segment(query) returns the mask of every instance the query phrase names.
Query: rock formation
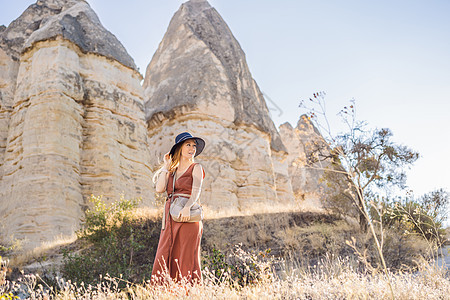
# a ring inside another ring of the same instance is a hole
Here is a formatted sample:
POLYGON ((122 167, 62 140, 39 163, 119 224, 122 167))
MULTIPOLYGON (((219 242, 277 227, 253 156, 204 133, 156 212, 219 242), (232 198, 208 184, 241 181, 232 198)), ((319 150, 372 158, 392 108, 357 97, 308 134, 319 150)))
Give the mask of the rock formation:
POLYGON ((25 248, 32 247, 61 235, 71 235, 78 226, 89 196, 103 194, 106 201, 116 200, 122 191, 127 198, 143 197, 147 201, 151 200, 149 156, 143 101, 143 90, 140 84, 141 77, 132 59, 115 36, 103 28, 96 15, 84 0, 40 0, 0 32, 0 163, 0 193, 1 237, 3 241, 13 238, 26 239, 25 248))
POLYGON ((289 123, 285 123, 280 126, 280 134, 289 154, 287 159, 288 169, 296 202, 304 209, 311 210, 322 209, 323 198, 325 196, 325 184, 323 181, 324 169, 330 166, 329 161, 320 159, 318 162, 311 162, 310 156, 315 154, 314 150, 319 146, 326 149, 326 145, 323 138, 320 133, 311 122, 306 115, 302 115, 294 129, 289 123))
POLYGON ((156 165, 165 152, 169 150, 176 134, 186 131, 205 138, 207 145, 204 152, 199 158, 207 171, 202 197, 203 204, 216 216, 223 215, 243 214, 267 211, 280 211, 290 208, 294 205, 291 186, 287 171, 286 159, 287 155, 286 149, 271 119, 263 96, 252 76, 247 65, 244 52, 226 24, 217 11, 205 1, 188 1, 182 5, 173 17, 162 41, 147 68, 144 84, 146 117, 148 122, 149 138, 156 143, 151 152, 152 164, 156 165))

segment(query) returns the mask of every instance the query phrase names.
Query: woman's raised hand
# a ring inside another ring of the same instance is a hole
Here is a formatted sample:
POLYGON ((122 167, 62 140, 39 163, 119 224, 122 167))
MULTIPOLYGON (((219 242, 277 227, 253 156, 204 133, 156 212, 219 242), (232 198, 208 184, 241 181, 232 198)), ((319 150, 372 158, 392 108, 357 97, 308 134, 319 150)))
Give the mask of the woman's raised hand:
POLYGON ((171 162, 170 152, 169 152, 165 154, 164 157, 164 165, 166 169, 169 169, 171 162))

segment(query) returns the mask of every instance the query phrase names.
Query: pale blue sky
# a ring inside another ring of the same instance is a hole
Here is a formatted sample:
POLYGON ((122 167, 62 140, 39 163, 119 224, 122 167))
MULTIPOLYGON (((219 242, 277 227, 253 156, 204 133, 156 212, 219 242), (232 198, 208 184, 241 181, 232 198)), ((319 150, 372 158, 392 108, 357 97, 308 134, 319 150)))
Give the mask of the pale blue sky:
MULTIPOLYGON (((373 1, 353 0, 278 0, 211 0, 210 4, 218 10, 243 48, 252 74, 263 92, 269 96, 275 104, 268 103, 276 126, 286 121, 295 126, 301 112, 297 105, 302 98, 307 98, 316 91, 326 91, 328 108, 333 126, 339 127, 339 121, 334 116, 351 98, 355 98, 360 118, 366 120, 374 127, 388 127, 394 132, 394 140, 419 152, 421 156, 408 173, 408 185, 417 195, 442 187, 450 191, 450 143, 449 139, 450 121, 450 1, 386 0, 373 1)), ((168 0, 132 0, 128 1, 108 0, 89 0, 90 5, 96 12, 104 26, 118 37, 133 58, 143 74, 166 30, 172 16, 184 1, 168 0)), ((0 24, 7 25, 35 1, 17 0, 0 0, 0 24)))

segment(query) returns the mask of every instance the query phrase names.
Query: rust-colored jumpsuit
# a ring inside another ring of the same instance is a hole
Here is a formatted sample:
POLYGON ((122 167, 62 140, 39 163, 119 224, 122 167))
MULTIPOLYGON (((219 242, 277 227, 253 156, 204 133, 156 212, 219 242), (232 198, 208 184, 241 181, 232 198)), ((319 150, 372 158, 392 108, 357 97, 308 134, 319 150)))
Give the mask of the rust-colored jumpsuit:
MULTIPOLYGON (((171 200, 169 196, 165 204, 165 228, 161 232, 152 272, 152 280, 161 280, 163 271, 166 270, 172 279, 181 280, 182 277, 186 277, 190 283, 202 278, 200 266, 200 244, 203 231, 203 226, 202 222, 174 222, 169 213, 171 200)), ((191 194, 193 178, 192 174, 193 168, 196 163, 192 163, 188 168, 180 177, 176 179, 174 194, 191 194)), ((167 186, 167 194, 170 196, 173 191, 173 174, 169 174, 167 186)), ((203 171, 203 178, 206 176, 203 171)))

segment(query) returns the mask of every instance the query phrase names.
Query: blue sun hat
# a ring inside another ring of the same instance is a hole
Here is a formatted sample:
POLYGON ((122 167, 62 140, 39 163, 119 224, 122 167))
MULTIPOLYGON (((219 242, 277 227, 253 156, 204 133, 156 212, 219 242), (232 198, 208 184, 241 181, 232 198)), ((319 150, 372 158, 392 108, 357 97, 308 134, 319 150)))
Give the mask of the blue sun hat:
POLYGON ((185 141, 189 139, 194 139, 196 142, 196 152, 194 156, 195 157, 199 155, 203 150, 205 146, 205 141, 201 138, 197 137, 193 137, 190 133, 186 132, 183 132, 176 136, 175 140, 175 144, 172 147, 170 151, 170 155, 172 158, 177 147, 183 143, 185 141))

